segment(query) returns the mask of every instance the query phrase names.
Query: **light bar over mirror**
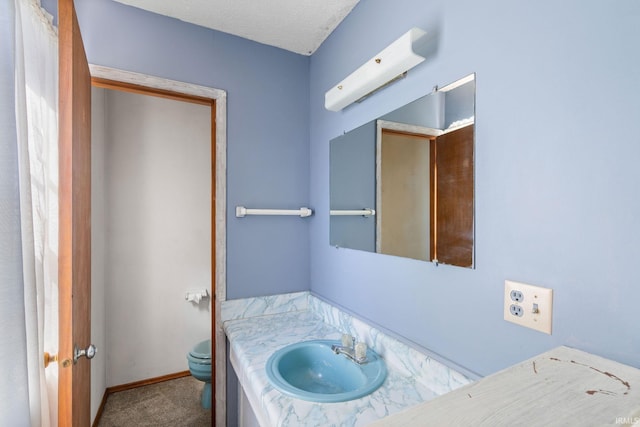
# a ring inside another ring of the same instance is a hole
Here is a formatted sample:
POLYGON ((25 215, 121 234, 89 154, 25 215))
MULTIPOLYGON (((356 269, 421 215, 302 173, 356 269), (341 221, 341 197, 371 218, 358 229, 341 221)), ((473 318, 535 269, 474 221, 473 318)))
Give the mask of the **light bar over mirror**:
POLYGON ((424 61, 427 42, 427 33, 419 28, 413 28, 407 32, 339 83, 325 93, 325 109, 332 111, 338 111, 383 87, 399 78, 403 77, 407 71, 424 61))

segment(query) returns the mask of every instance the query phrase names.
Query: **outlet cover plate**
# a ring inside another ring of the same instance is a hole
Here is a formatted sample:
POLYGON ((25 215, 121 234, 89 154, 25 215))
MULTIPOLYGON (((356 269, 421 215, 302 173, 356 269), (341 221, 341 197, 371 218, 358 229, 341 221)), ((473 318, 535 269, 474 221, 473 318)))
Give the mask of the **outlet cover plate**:
POLYGON ((545 333, 552 334, 552 326, 553 290, 548 288, 544 288, 523 283, 505 280, 504 299, 504 320, 545 333), (513 290, 523 293, 523 301, 517 302, 512 299, 511 296, 513 290), (522 307, 523 311, 523 315, 519 317, 511 313, 512 309, 511 306, 514 305, 522 307), (534 312, 534 304, 537 304, 537 312, 534 312))

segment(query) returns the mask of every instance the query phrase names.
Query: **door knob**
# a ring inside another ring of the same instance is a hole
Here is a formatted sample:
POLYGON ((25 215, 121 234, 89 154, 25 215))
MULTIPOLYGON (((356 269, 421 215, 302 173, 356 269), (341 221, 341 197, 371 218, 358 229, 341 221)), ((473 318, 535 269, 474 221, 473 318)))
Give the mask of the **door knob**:
POLYGON ((91 344, 85 349, 79 349, 76 344, 74 351, 74 356, 73 360, 75 365, 77 363, 79 358, 84 356, 88 359, 92 359, 95 355, 97 351, 95 345, 91 344))

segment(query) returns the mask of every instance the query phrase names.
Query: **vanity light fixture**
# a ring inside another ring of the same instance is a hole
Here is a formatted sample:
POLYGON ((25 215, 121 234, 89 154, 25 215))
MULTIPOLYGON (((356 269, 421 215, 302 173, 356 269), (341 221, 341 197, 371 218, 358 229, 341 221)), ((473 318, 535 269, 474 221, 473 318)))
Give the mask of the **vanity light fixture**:
POLYGON ((325 93, 325 108, 331 111, 339 111, 351 104, 367 96, 406 75, 407 71, 425 60, 425 51, 427 39, 426 32, 418 28, 413 28, 407 32, 331 89, 325 93))

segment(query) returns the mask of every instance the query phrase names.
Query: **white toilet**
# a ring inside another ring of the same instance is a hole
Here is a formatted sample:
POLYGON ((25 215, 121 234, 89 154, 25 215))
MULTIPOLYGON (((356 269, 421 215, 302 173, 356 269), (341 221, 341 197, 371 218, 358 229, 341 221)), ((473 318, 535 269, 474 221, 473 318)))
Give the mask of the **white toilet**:
POLYGON ((205 383, 202 393, 201 404, 204 409, 210 409, 212 396, 211 389, 211 340, 209 339, 196 344, 193 348, 187 355, 188 365, 192 376, 205 383))

